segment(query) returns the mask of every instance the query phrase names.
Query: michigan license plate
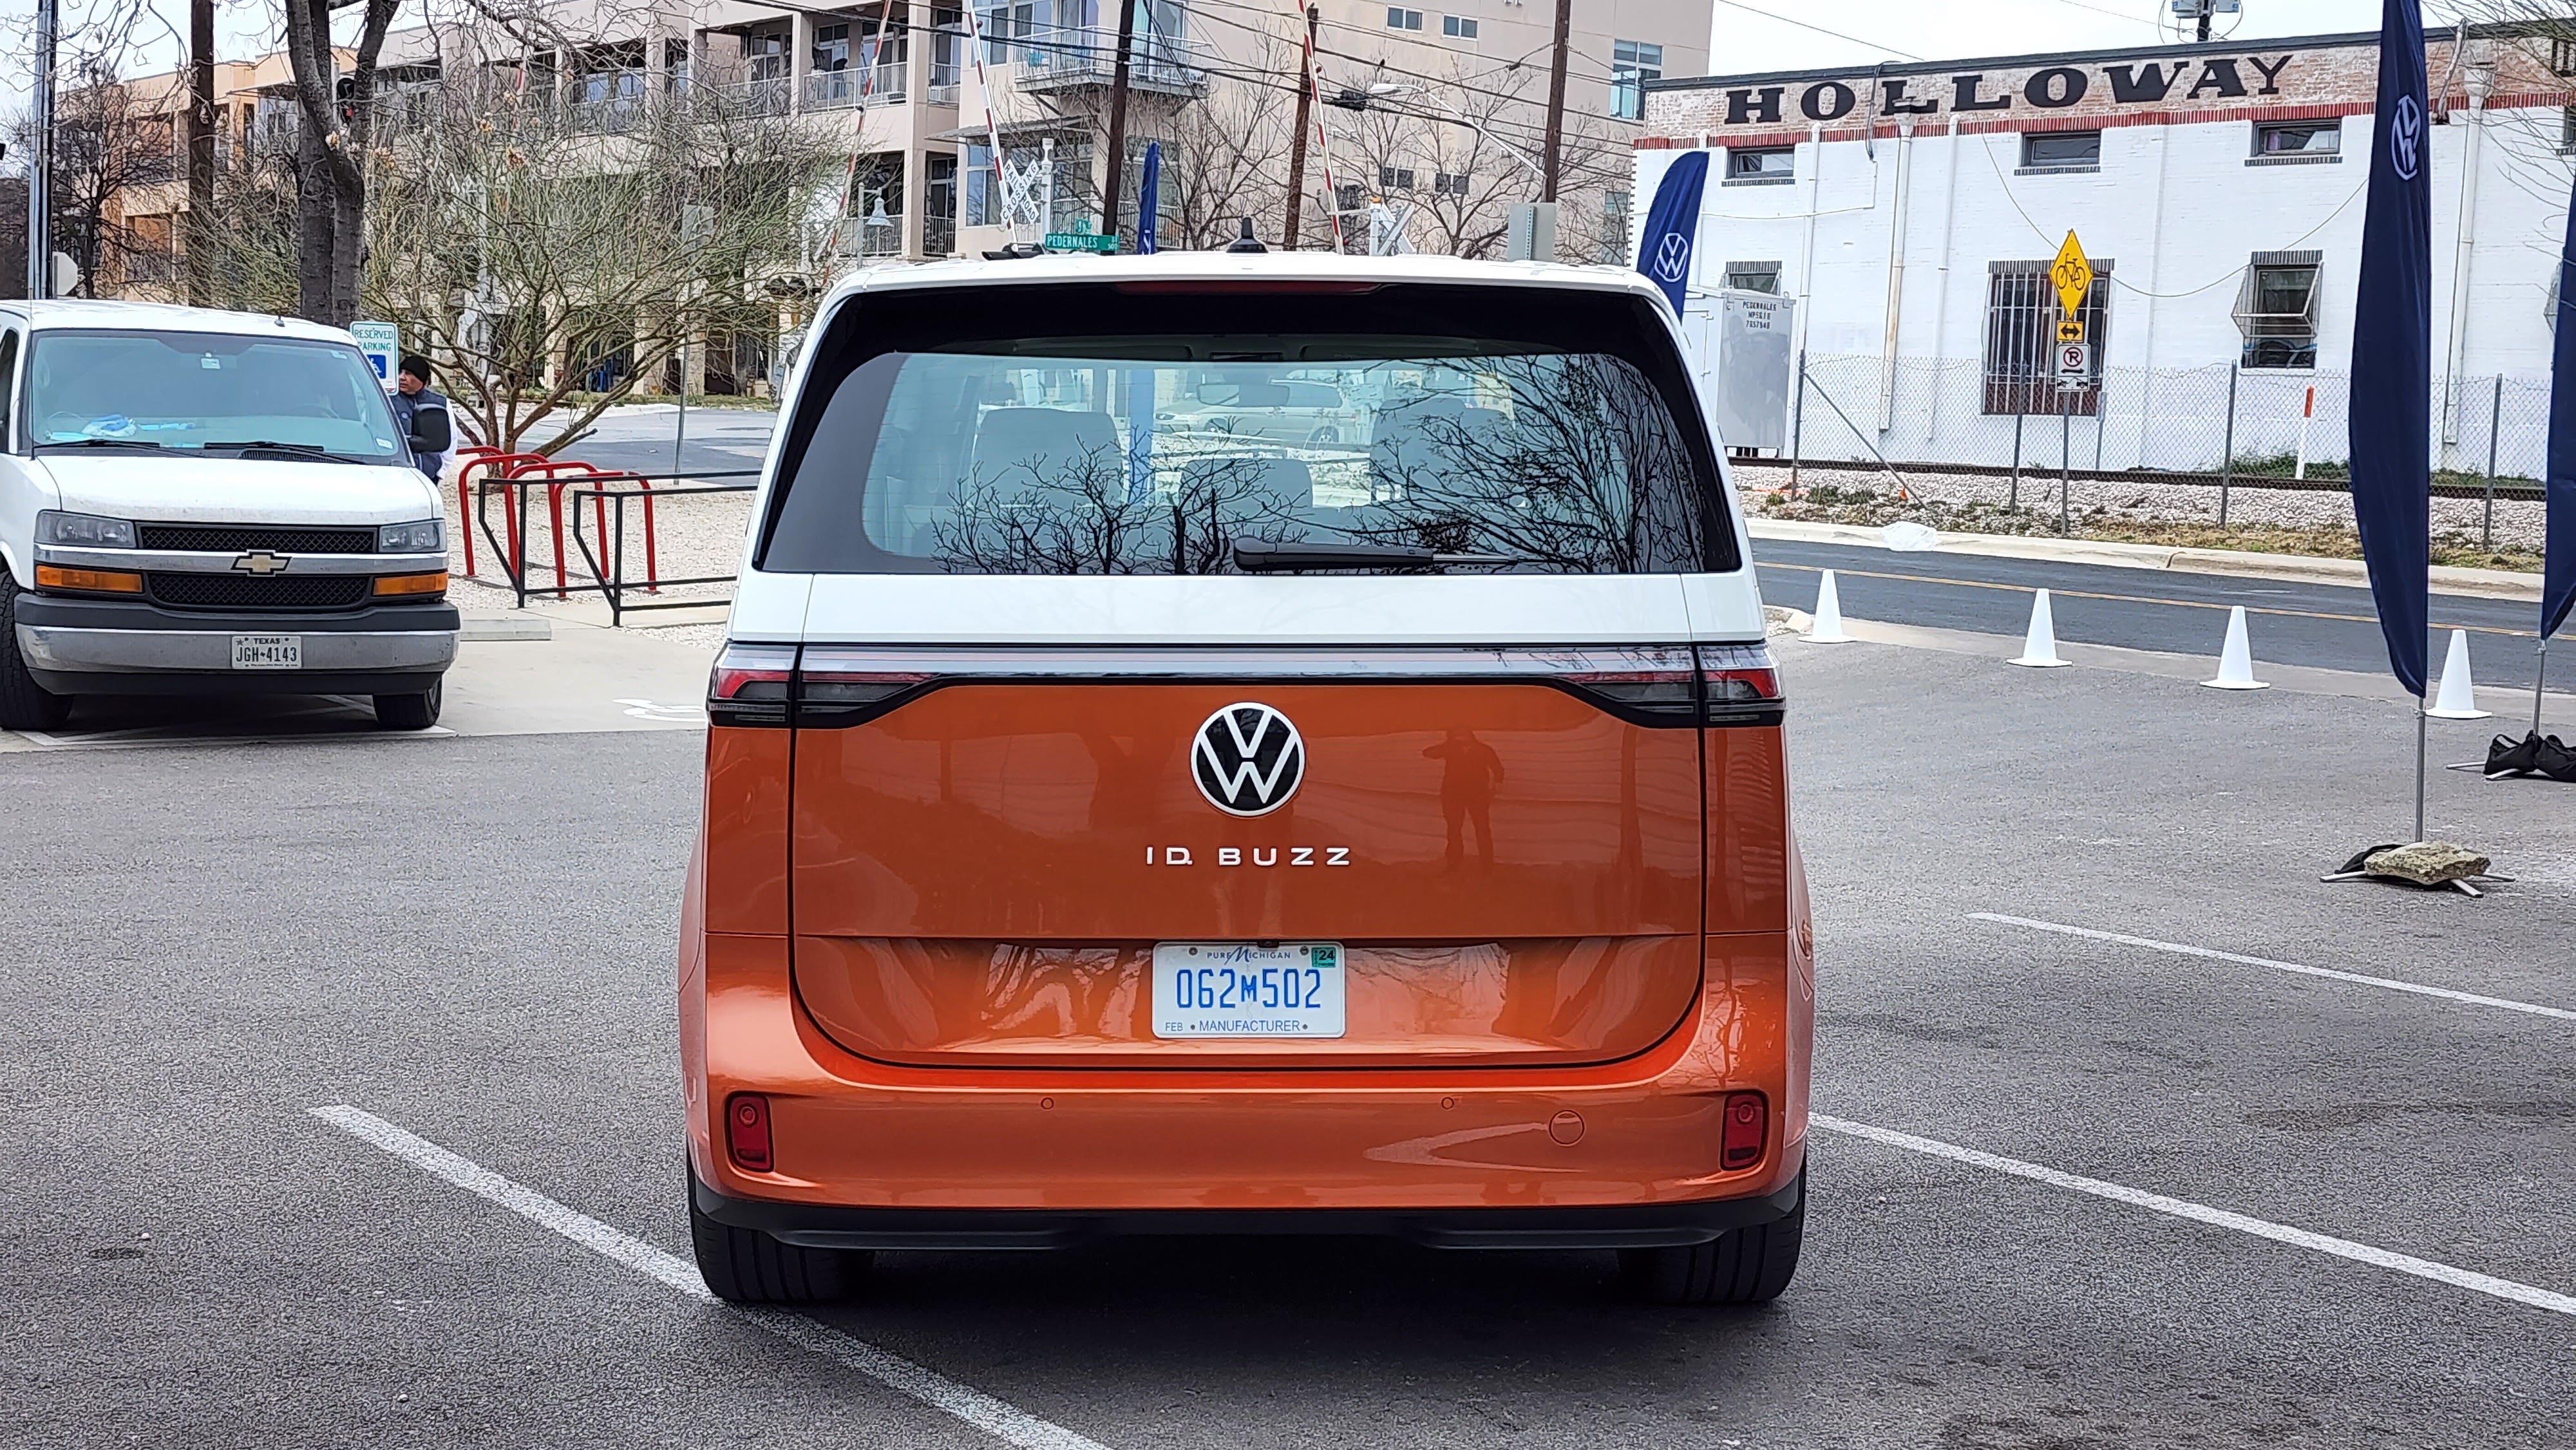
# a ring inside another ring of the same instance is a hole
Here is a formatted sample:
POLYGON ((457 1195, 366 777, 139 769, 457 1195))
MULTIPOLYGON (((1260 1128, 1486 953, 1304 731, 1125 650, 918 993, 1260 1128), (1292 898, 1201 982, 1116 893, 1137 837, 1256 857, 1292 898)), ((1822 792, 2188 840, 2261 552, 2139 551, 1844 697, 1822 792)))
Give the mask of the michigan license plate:
POLYGON ((1162 1038, 1338 1038, 1345 1033, 1344 961, 1339 944, 1164 943, 1154 948, 1152 1007, 1155 1036, 1162 1038))
POLYGON ((232 667, 238 669, 301 669, 301 635, 233 635, 232 640, 232 667))

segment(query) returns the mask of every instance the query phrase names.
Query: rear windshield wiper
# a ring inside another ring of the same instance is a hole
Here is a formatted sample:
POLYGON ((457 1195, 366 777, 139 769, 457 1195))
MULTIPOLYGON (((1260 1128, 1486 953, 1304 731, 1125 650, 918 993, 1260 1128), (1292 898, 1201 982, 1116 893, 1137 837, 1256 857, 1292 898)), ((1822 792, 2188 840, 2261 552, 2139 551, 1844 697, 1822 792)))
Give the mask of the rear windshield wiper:
POLYGON ((244 441, 211 441, 201 445, 202 451, 233 450, 238 454, 257 452, 285 453, 300 458, 347 463, 364 463, 370 461, 333 452, 320 445, 269 440, 248 440, 244 441))
POLYGON ((1478 553, 1442 553, 1426 547, 1362 542, 1321 544, 1264 541, 1250 538, 1237 538, 1232 545, 1234 564, 1245 573, 1402 568, 1438 568, 1456 565, 1508 565, 1532 561, 1513 555, 1478 553))
POLYGON ((86 437, 81 439, 40 441, 34 445, 34 451, 39 452, 50 449, 104 448, 126 448, 164 451, 168 445, 149 440, 102 437, 86 437))

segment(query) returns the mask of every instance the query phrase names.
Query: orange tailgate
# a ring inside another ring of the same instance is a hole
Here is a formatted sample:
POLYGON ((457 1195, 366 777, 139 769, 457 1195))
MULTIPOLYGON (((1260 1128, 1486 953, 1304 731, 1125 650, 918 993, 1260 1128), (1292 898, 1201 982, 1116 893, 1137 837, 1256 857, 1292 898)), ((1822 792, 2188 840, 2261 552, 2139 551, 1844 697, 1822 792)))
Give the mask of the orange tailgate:
POLYGON ((958 683, 920 693, 865 723, 795 731, 788 873, 796 989, 809 1014, 842 1047, 878 1060, 929 1065, 1236 1066, 1583 1063, 1639 1053, 1679 1025, 1700 989, 1703 861, 1701 731, 1633 724, 1566 690, 1523 682, 1326 682, 1048 682, 958 683), (1347 959, 1347 1025, 1338 1039, 1157 1039, 1147 1009, 1156 943, 1206 942, 1337 942, 1347 959), (1302 779, 1284 806, 1249 818, 1217 809, 1192 778, 1192 743, 1216 710, 1257 700, 1292 721, 1303 743, 1302 779))

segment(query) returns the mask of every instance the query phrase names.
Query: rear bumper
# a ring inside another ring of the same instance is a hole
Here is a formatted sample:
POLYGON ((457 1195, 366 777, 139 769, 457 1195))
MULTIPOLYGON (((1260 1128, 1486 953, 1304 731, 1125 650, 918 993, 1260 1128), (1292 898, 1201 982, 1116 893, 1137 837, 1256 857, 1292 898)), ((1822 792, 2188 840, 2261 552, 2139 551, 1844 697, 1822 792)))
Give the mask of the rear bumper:
POLYGON ((53 599, 28 593, 16 600, 16 644, 38 685, 60 694, 161 693, 253 694, 274 693, 399 693, 426 690, 456 657, 459 624, 456 609, 444 603, 381 606, 334 614, 181 612, 138 601, 53 599), (303 668, 295 670, 237 670, 231 667, 231 637, 236 634, 289 634, 301 637, 303 668))
POLYGON ((1631 1246, 1698 1242, 1790 1211, 1805 1149, 1810 981, 1781 933, 1715 952, 1694 1009, 1666 1039, 1637 1057, 1591 1066, 1237 1070, 902 1067, 854 1056, 827 1038, 797 1001, 784 938, 687 931, 680 1007, 691 1160, 706 1211, 724 1221, 784 1234, 873 1235, 875 1246, 1040 1246, 1097 1233, 1383 1233, 1462 1246, 1631 1246), (768 1099, 774 1170, 746 1171, 731 1161, 721 1135, 725 1102, 737 1092, 768 1099), (1730 1092, 1760 1091, 1770 1107, 1764 1154, 1754 1166, 1721 1166, 1721 1108, 1730 1092))
POLYGON ((1035 1250, 1061 1248, 1092 1239, 1128 1236, 1215 1235, 1389 1236, 1440 1249, 1554 1250, 1671 1247, 1707 1243, 1734 1229, 1776 1222, 1798 1209, 1804 1198, 1804 1163, 1790 1183, 1765 1195, 1645 1205, 1423 1209, 1179 1209, 1104 1211, 963 1208, 931 1209, 820 1206, 727 1196, 692 1176, 692 1192, 699 1211, 727 1225, 762 1231, 792 1245, 843 1250, 1035 1250))

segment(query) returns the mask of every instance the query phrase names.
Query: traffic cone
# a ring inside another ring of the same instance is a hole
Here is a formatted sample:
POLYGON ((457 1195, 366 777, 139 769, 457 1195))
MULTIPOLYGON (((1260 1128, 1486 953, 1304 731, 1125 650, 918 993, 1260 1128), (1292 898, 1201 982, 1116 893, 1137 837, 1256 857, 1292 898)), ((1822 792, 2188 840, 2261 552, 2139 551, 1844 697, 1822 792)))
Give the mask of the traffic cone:
POLYGON ((2268 683, 2256 680, 2252 673, 2245 608, 2236 605, 2231 610, 2218 671, 2217 678, 2201 682, 2205 687, 2233 690, 2252 690, 2268 688, 2268 683))
POLYGON ((1811 629, 1805 637, 1809 643, 1828 644, 1854 642, 1854 637, 1845 632, 1834 571, 1828 569, 1823 571, 1811 629))
POLYGON ((2425 713, 2432 718, 2467 720, 2487 718, 2493 713, 2476 708, 2467 637, 2464 629, 2454 628, 2439 683, 2436 703, 2425 713))
POLYGON ((2072 663, 2057 656, 2053 630, 2053 616, 2049 590, 2042 588, 2036 592, 2022 656, 2009 660, 2012 665, 2028 667, 2065 667, 2072 663))

